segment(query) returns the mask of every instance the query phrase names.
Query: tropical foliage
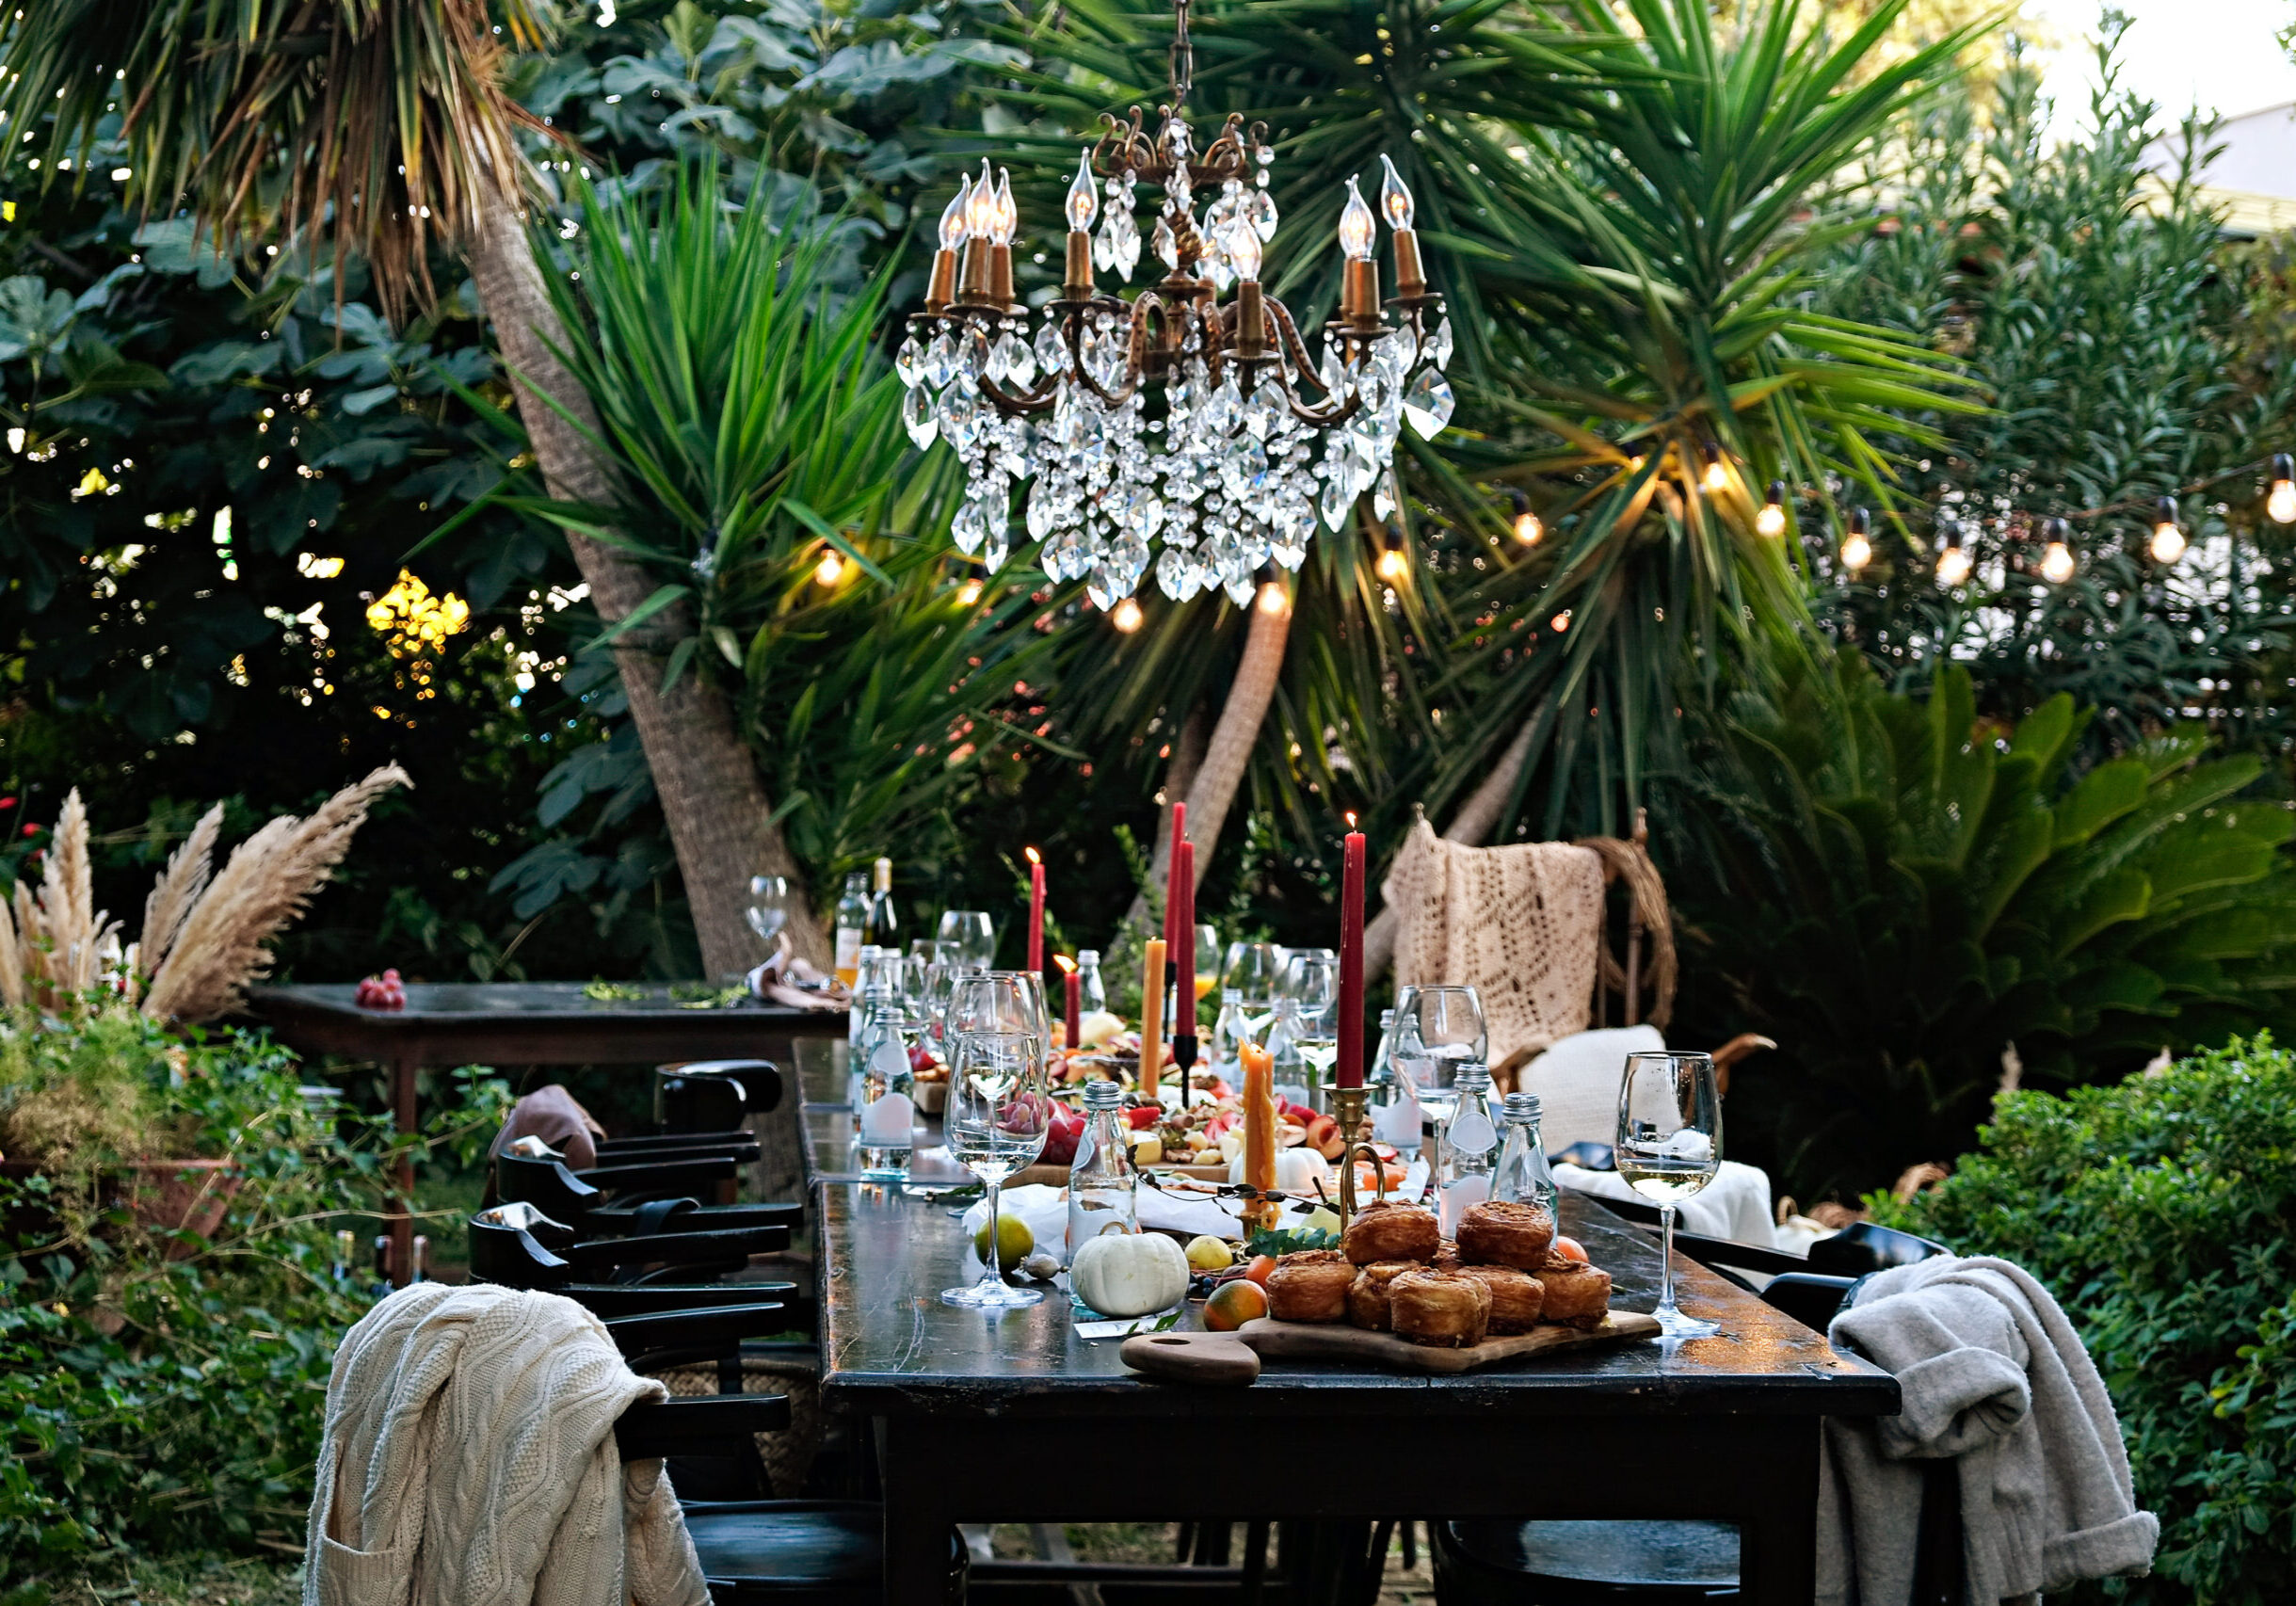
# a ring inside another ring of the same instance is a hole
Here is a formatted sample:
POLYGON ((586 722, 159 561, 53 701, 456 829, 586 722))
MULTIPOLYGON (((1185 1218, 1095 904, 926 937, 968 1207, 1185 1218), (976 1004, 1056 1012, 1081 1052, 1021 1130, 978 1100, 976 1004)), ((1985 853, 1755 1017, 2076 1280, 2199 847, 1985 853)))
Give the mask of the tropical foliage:
POLYGON ((1942 1187, 1904 1204, 1881 1195, 1869 1201, 1884 1220, 1941 1240, 1962 1252, 2012 1258, 2059 1293, 2105 1378, 2120 1420, 2141 1503, 2160 1515, 2161 1544, 2150 1577, 2069 1593, 2065 1598, 2113 1598, 2145 1603, 2205 1600, 2223 1606, 2266 1606, 2296 1590, 2296 1478, 2288 1429, 2296 1410, 2296 1196, 2285 1168, 2257 1162, 2296 1146, 2296 1057, 2262 1035, 2111 1086, 2013 1094, 1997 1102, 1978 1152, 1964 1158, 1942 1187))
POLYGON ((2221 1043, 2230 1033, 2286 1019, 2296 978, 2296 867, 2283 848, 2296 826, 2283 807, 2247 795, 2264 767, 2255 756, 2209 757, 2206 732, 2178 727, 2090 768, 2077 763, 2087 717, 2062 693, 2007 729, 1978 718, 1967 671, 1942 667, 1924 700, 1891 693, 1860 658, 1846 657, 1831 676, 1794 679, 1774 698, 1745 693, 1732 702, 1661 838, 1690 930, 1680 1017, 1711 1032, 1762 1031, 1781 1045, 1732 1095, 1734 1142, 1806 1194, 1858 1186, 1961 1151, 1999 1085, 2062 1086, 2127 1075, 2160 1052, 2221 1043))

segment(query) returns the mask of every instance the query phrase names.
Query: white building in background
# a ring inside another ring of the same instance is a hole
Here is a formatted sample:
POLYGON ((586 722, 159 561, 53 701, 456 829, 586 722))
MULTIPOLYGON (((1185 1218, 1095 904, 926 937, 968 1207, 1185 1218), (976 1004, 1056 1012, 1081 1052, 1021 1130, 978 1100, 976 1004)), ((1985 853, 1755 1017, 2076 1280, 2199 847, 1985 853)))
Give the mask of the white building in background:
MULTIPOLYGON (((2227 233, 2249 237, 2296 228, 2296 101, 2222 119, 2210 142, 2215 150, 2202 176, 2203 198, 2224 210, 2227 233)), ((2181 132, 2173 130, 2153 143, 2147 164, 2164 178, 2175 175, 2181 154, 2181 132)))

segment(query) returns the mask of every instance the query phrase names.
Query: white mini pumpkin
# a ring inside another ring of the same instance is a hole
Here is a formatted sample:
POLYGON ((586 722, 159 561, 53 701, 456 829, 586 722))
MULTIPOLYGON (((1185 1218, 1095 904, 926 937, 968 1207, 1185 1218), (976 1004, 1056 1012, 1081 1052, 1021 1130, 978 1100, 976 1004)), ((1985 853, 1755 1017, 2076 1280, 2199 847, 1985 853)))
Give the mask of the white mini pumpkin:
MULTIPOLYGON (((1330 1164, 1315 1150, 1301 1145, 1276 1148, 1275 1189, 1285 1194, 1313 1197, 1318 1181, 1324 1183, 1326 1196, 1337 1191, 1330 1164)), ((1229 1181, 1236 1182, 1245 1181, 1244 1154, 1240 1148, 1229 1160, 1229 1181)))
POLYGON ((1144 1315, 1169 1308, 1186 1295, 1190 1275, 1185 1254, 1174 1240, 1161 1233, 1108 1231, 1085 1242, 1072 1256, 1069 1272, 1071 1289, 1085 1305, 1102 1316, 1119 1318, 1144 1315))

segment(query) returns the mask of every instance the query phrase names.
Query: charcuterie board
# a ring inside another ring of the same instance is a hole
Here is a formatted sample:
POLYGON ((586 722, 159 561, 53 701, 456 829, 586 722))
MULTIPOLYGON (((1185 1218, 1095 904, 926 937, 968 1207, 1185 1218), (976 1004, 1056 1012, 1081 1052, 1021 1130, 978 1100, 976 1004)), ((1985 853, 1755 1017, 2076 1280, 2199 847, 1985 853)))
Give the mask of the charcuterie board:
POLYGON ((1661 1325, 1647 1313, 1613 1311, 1593 1330, 1542 1325, 1527 1334, 1488 1338, 1470 1347, 1451 1349, 1424 1346, 1389 1333, 1367 1330, 1343 1324, 1297 1323, 1260 1317, 1231 1334, 1170 1333, 1136 1336, 1125 1341, 1119 1357, 1136 1371, 1171 1381, 1231 1385, 1248 1383, 1258 1374, 1258 1359, 1332 1360, 1369 1363, 1404 1371, 1453 1374, 1509 1361, 1657 1336, 1661 1325))

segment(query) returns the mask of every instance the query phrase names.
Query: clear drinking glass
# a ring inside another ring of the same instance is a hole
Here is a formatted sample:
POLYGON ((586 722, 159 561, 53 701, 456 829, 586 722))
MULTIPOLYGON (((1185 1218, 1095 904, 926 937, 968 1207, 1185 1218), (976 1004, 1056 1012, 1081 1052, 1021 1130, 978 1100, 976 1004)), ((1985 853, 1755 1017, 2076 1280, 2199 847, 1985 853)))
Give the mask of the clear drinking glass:
POLYGON ((1254 1034, 1264 1033, 1273 1011, 1281 969, 1276 949, 1271 944, 1238 940, 1228 945, 1220 986, 1239 991, 1246 1013, 1252 1020, 1254 1034))
POLYGON ((994 928, 989 915, 985 910, 945 910, 939 918, 936 935, 940 941, 956 945, 958 958, 984 971, 993 965, 995 943, 994 928))
POLYGON ((1324 950, 1295 950, 1285 971, 1280 998, 1293 1048, 1310 1073, 1309 1101, 1321 1111, 1338 1050, 1338 969, 1335 957, 1326 957, 1324 950))
POLYGON ((948 1033, 949 1015, 958 990, 965 981, 987 972, 968 966, 953 955, 954 944, 939 943, 941 956, 925 976, 923 1006, 927 1045, 945 1065, 949 1061, 951 1049, 948 1033))
POLYGON ((1457 1101, 1455 1084, 1462 1068, 1486 1065, 1487 1037, 1479 997, 1473 987, 1458 985, 1421 985, 1399 993, 1392 1057, 1397 1069, 1411 1081, 1421 1109, 1438 1124, 1449 1119, 1457 1101))
POLYGON ((770 946, 774 945, 789 921, 791 906, 790 883, 786 875, 760 875, 750 877, 746 918, 752 930, 770 946))
POLYGON ((1663 1258, 1660 1303, 1654 1312, 1666 1338, 1698 1338, 1719 1332, 1717 1323, 1683 1315, 1675 1304, 1671 1249, 1678 1204, 1703 1190, 1718 1172, 1722 1145, 1721 1101, 1713 1062, 1708 1054, 1696 1052, 1646 1052, 1628 1056, 1622 1081, 1614 1162, 1617 1173, 1637 1193, 1660 1205, 1663 1258))
POLYGON ((986 1185, 988 1252, 978 1283, 943 1291, 942 1302, 971 1309, 1000 1310, 1036 1304, 1044 1297, 1041 1290, 1008 1286, 1001 1273, 998 1231, 1001 1188, 1005 1179, 1034 1162, 1043 1150, 1051 1117, 1048 1062, 1041 1035, 1029 1032, 968 1031, 956 1033, 943 1133, 952 1157, 980 1177, 986 1185))
POLYGON ((1026 972, 976 971, 966 973, 952 995, 946 1027, 952 1036, 979 1032, 1033 1034, 1037 1039, 1040 1052, 1048 1052, 1052 1038, 1049 1014, 1041 976, 1026 972))

